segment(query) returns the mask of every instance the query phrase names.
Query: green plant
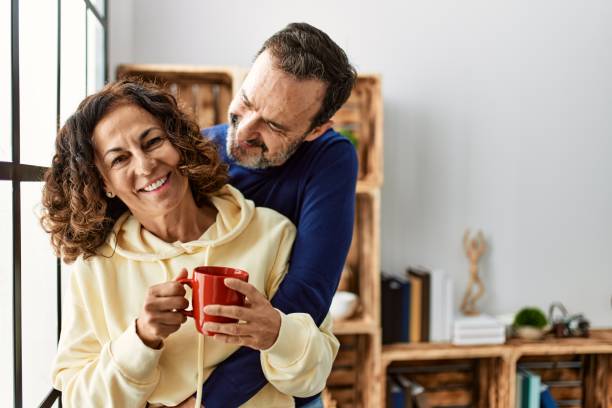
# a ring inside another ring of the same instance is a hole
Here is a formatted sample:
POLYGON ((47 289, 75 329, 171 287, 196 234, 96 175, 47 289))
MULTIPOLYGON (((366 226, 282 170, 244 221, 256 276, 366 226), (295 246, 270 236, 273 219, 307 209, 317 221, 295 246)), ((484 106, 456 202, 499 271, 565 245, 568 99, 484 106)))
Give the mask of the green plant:
POLYGON ((513 323, 513 327, 528 326, 534 327, 540 329, 546 326, 548 322, 546 317, 544 313, 541 309, 534 307, 527 307, 521 309, 516 315, 513 323))
POLYGON ((352 143, 355 148, 357 148, 358 144, 358 140, 354 133, 351 129, 345 128, 341 128, 339 129, 338 130, 338 134, 339 133, 345 137, 352 143))

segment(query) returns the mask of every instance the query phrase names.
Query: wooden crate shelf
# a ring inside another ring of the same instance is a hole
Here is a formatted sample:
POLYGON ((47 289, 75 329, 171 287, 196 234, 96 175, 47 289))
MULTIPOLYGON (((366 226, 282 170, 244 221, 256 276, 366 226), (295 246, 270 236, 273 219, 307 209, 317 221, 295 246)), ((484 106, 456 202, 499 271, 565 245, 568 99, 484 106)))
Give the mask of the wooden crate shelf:
MULTIPOLYGON (((556 385, 553 389, 553 396, 562 400, 578 400, 586 407, 612 407, 612 330, 593 330, 590 338, 577 338, 561 339, 549 338, 539 341, 527 341, 512 339, 502 345, 478 346, 456 346, 446 343, 417 343, 385 345, 382 349, 382 373, 397 369, 398 365, 405 365, 426 367, 443 362, 468 360, 474 362, 473 376, 477 376, 478 381, 472 385, 470 405, 477 407, 514 407, 517 366, 525 366, 542 375, 543 383, 549 381, 556 385), (571 362, 579 363, 579 369, 573 368, 571 362)), ((381 376, 382 390, 386 389, 386 375, 381 376)), ((438 406, 445 406, 443 402, 434 396, 432 401, 438 401, 438 406)), ((442 372, 442 379, 449 374, 442 372)), ((381 404, 385 404, 384 395, 381 404)), ((466 399, 464 394, 461 401, 466 399)))
POLYGON ((334 363, 331 374, 327 382, 327 389, 339 408, 348 407, 360 407, 365 408, 377 406, 380 392, 379 388, 380 384, 379 378, 380 368, 380 346, 381 342, 379 333, 372 334, 359 334, 337 335, 341 345, 338 355, 334 363))
POLYGON ((238 90, 246 72, 244 69, 228 67, 207 67, 179 65, 126 64, 117 66, 117 78, 137 77, 163 85, 175 96, 182 109, 192 115, 200 127, 204 128, 227 122, 227 114, 229 105, 233 96, 238 90))
POLYGON ((345 130, 351 132, 357 140, 357 146, 359 161, 359 180, 375 184, 381 187, 383 180, 383 112, 380 76, 373 74, 359 74, 354 88, 348 100, 332 118, 335 129, 341 131, 345 130))

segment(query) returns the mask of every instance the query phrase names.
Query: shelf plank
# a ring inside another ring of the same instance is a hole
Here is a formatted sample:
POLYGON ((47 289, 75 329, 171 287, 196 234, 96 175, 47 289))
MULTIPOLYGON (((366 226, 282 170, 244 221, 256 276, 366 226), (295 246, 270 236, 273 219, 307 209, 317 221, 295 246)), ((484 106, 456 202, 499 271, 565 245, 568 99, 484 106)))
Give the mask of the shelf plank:
POLYGON ((377 326, 372 319, 366 316, 360 318, 337 321, 333 321, 333 330, 334 334, 338 335, 357 334, 375 334, 377 330, 377 326))
POLYGON ((590 338, 567 338, 563 339, 549 338, 538 341, 527 341, 516 339, 510 339, 505 344, 497 345, 457 346, 448 343, 400 343, 383 346, 382 358, 384 362, 412 360, 428 360, 466 358, 487 358, 515 356, 516 359, 521 356, 542 355, 608 354, 612 354, 612 330, 594 330, 590 338))
POLYGON ((382 358, 384 362, 412 360, 462 359, 473 358, 484 358, 507 357, 510 351, 503 345, 457 346, 447 343, 397 343, 392 345, 383 346, 382 358))

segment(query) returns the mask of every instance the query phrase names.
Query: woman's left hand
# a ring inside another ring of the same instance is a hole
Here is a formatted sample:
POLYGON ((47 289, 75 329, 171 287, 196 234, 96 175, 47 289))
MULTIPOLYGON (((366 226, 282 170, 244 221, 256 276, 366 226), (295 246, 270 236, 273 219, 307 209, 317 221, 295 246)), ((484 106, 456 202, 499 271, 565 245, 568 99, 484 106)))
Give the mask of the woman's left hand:
POLYGON ((204 330, 219 333, 214 335, 214 339, 222 342, 247 346, 259 350, 265 350, 269 348, 275 343, 278 336, 281 324, 281 317, 279 312, 273 308, 270 302, 252 285, 237 279, 228 278, 224 280, 226 286, 239 292, 246 296, 247 301, 245 307, 235 306, 209 305, 204 308, 204 313, 217 316, 221 316, 238 319, 240 323, 216 323, 208 322, 203 325, 204 330))

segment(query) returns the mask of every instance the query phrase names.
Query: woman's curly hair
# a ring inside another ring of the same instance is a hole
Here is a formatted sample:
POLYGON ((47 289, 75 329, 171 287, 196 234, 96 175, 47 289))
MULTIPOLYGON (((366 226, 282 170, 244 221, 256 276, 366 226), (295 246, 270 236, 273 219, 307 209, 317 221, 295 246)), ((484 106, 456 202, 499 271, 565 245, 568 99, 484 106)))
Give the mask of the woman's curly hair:
POLYGON ((101 119, 119 105, 132 104, 141 107, 160 121, 171 143, 180 154, 179 171, 188 178, 191 191, 197 205, 202 206, 207 200, 208 195, 219 190, 227 181, 227 166, 220 160, 215 143, 201 136, 198 126, 193 120, 180 110, 174 97, 160 86, 131 78, 110 83, 98 92, 85 98, 59 131, 56 139, 54 155, 51 166, 44 175, 41 224, 46 231, 51 234, 51 242, 56 254, 66 262, 71 263, 82 254, 86 258, 97 254, 96 250, 105 240, 119 216, 128 209, 119 198, 109 198, 105 195, 103 180, 94 163, 94 151, 92 140, 94 129, 101 119))

